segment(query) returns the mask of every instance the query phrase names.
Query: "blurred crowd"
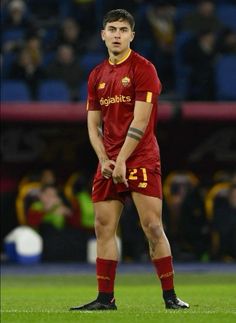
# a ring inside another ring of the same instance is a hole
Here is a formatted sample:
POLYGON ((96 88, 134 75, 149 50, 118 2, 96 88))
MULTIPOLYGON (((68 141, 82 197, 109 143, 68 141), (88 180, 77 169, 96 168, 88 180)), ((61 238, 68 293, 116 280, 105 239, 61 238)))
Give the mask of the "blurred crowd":
MULTIPOLYGON (((236 172, 217 171, 210 184, 204 185, 202 180, 191 171, 173 171, 166 176, 163 181, 164 202, 163 207, 163 221, 166 233, 171 244, 173 255, 177 261, 200 261, 204 262, 217 261, 232 262, 236 261, 236 172)), ((18 191, 16 201, 16 207, 17 225, 26 225, 37 231, 43 239, 43 261, 87 261, 87 252, 88 241, 95 238, 94 225, 94 215, 91 197, 91 178, 82 172, 73 174, 64 182, 59 183, 53 169, 45 168, 35 173, 30 173, 23 177, 18 186, 18 191)), ((149 262, 148 244, 142 230, 136 209, 131 199, 127 197, 125 206, 122 214, 118 233, 121 240, 122 249, 122 261, 127 262, 149 262)), ((8 212, 5 208, 4 213, 8 212)))
POLYGON ((88 240, 94 238, 94 218, 93 207, 90 194, 91 188, 90 182, 86 180, 85 175, 73 174, 66 183, 59 183, 54 170, 50 168, 44 168, 36 172, 31 172, 22 178, 19 184, 18 193, 16 199, 16 212, 18 225, 25 225, 33 229, 40 234, 43 240, 43 261, 86 261, 88 240))
POLYGON ((164 183, 164 208, 163 215, 167 233, 175 255, 177 259, 186 260, 200 260, 205 261, 209 260, 236 261, 236 242, 235 238, 236 228, 236 173, 232 173, 224 171, 215 172, 212 182, 210 186, 204 186, 197 176, 191 172, 174 172, 168 175, 164 183))
MULTIPOLYGON (((88 74, 92 67, 106 57, 106 51, 100 37, 100 33, 104 13, 117 7, 116 1, 88 0, 6 0, 1 2, 2 20, 2 50, 1 54, 2 76, 4 80, 16 80, 25 82, 30 90, 30 96, 32 100, 41 100, 39 93, 39 87, 44 80, 59 80, 64 82, 69 92, 69 99, 73 101, 84 100, 86 96, 86 82, 88 74)), ((119 1, 119 6, 128 10, 134 15, 136 22, 136 37, 132 48, 152 61, 157 68, 161 80, 163 84, 163 97, 169 99, 204 100, 215 100, 220 99, 231 100, 236 99, 233 93, 225 97, 219 97, 217 89, 222 78, 217 79, 217 65, 223 56, 236 56, 236 5, 234 0, 223 1, 219 0, 193 0, 189 1, 177 0, 168 1, 156 0, 131 0, 129 1, 119 1)))

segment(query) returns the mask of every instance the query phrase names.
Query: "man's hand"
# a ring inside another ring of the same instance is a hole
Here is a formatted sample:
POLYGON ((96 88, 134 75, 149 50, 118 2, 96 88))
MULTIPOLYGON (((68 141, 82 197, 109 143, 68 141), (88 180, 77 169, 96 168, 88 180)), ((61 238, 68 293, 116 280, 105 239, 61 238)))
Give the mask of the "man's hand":
POLYGON ((124 183, 128 188, 128 180, 126 178, 126 165, 125 161, 120 161, 120 160, 116 162, 115 167, 112 174, 113 180, 115 184, 120 183, 124 183))
POLYGON ((116 165, 115 161, 111 160, 106 160, 101 163, 101 171, 103 176, 107 179, 109 179, 112 175, 115 164, 116 165))

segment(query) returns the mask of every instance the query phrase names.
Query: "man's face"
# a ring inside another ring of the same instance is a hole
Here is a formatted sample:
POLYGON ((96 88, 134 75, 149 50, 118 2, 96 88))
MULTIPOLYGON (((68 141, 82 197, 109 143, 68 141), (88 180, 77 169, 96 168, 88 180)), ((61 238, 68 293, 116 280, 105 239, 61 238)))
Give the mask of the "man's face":
POLYGON ((122 21, 118 20, 120 21, 111 22, 107 23, 104 30, 102 30, 101 35, 103 40, 104 40, 109 52, 113 54, 114 55, 118 55, 126 52, 126 51, 130 46, 130 42, 133 40, 134 36, 134 32, 132 32, 131 28, 128 22, 126 21, 122 21))

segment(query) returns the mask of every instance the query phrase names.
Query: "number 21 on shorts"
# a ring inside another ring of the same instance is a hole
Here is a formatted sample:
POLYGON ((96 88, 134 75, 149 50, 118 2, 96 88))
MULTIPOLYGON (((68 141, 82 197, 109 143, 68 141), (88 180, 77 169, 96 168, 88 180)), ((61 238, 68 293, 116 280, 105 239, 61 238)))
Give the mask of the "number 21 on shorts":
MULTIPOLYGON (((147 181, 147 172, 146 168, 136 168, 128 170, 130 171, 128 179, 131 180, 137 180, 141 175, 142 173, 142 181, 147 181), (141 174, 140 173, 141 171, 141 174)), ((141 178, 140 179, 141 181, 141 178)))

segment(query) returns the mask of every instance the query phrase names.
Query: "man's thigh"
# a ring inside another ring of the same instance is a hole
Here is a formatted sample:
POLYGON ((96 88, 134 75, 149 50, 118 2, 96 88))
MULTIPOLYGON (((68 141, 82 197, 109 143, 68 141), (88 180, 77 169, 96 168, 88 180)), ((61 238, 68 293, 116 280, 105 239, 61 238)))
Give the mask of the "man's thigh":
POLYGON ((122 212, 123 208, 123 203, 117 200, 105 200, 107 201, 102 201, 94 203, 94 206, 95 218, 99 216, 101 218, 107 219, 112 219, 110 218, 116 219, 114 218, 119 218, 122 212))
POLYGON ((157 222, 155 221, 161 222, 162 212, 162 200, 157 197, 149 196, 136 192, 132 192, 132 198, 133 200, 139 215, 141 223, 145 225, 145 222, 157 222))

